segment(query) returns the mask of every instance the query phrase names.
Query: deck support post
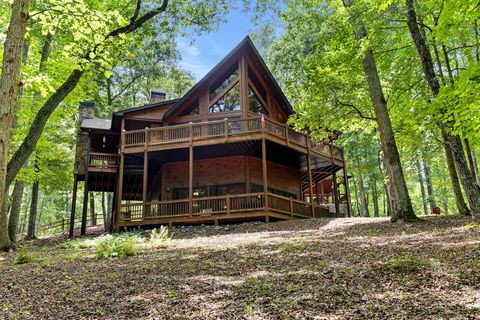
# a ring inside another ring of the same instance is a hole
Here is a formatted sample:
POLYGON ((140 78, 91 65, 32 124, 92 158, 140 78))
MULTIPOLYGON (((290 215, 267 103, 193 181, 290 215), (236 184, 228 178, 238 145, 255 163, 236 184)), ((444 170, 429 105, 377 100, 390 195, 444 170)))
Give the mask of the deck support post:
POLYGON ((72 238, 74 234, 75 213, 76 211, 76 202, 77 192, 78 182, 77 175, 74 175, 73 189, 72 194, 72 198, 71 213, 70 218, 69 233, 69 237, 72 238))
POLYGON ((193 147, 194 146, 190 145, 189 150, 189 215, 192 216, 193 214, 193 147))
POLYGON ((118 225, 120 220, 121 208, 123 193, 123 186, 124 164, 124 157, 125 135, 125 120, 122 118, 121 129, 120 145, 119 149, 120 157, 119 166, 118 173, 119 171, 118 177, 117 190, 116 194, 115 217, 112 230, 115 232, 119 232, 119 227, 118 225))
POLYGON ((88 189, 89 179, 89 167, 90 159, 91 139, 92 137, 91 130, 89 130, 88 136, 87 151, 85 163, 85 170, 84 191, 83 206, 82 211, 82 215, 81 226, 80 235, 82 236, 86 234, 87 215, 88 201, 88 195, 89 187, 88 189))
POLYGON ((311 214, 312 218, 315 218, 315 212, 313 200, 313 187, 312 180, 311 167, 311 163, 310 148, 308 144, 308 139, 307 142, 307 160, 308 180, 309 194, 310 200, 311 214))
POLYGON ((335 171, 332 175, 333 183, 333 195, 335 207, 335 214, 339 215, 339 203, 338 190, 338 186, 336 176, 337 176, 335 171))
POLYGON ((262 165, 263 185, 264 197, 265 197, 264 201, 265 201, 264 205, 265 211, 268 211, 268 189, 267 170, 266 150, 266 142, 265 138, 262 138, 262 165))
POLYGON ((148 185, 148 151, 144 151, 143 178, 142 196, 143 204, 143 217, 147 216, 147 200, 148 202, 147 195, 148 195, 147 191, 148 185))
POLYGON ((243 116, 244 119, 248 118, 248 113, 249 109, 248 102, 248 69, 247 62, 245 57, 242 57, 239 62, 240 62, 239 68, 240 72, 240 100, 241 108, 243 116))
POLYGON ((348 181, 347 169, 345 164, 344 162, 343 172, 344 180, 345 194, 347 205, 347 211, 348 217, 351 217, 351 210, 350 195, 348 181))

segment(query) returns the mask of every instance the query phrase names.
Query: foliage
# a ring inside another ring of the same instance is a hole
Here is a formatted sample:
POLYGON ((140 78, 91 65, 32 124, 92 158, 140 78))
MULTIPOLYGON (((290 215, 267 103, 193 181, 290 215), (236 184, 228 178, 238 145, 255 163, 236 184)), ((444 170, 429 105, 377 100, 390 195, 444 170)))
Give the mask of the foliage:
POLYGON ((159 229, 155 228, 150 232, 149 243, 155 246, 169 247, 168 246, 171 241, 173 235, 169 235, 169 230, 167 226, 166 226, 161 225, 159 229))
POLYGON ((121 258, 134 255, 138 252, 136 246, 139 241, 138 236, 134 235, 127 234, 120 236, 105 236, 95 243, 95 255, 97 259, 114 258, 121 258))
POLYGON ((29 262, 33 259, 29 251, 29 247, 26 245, 22 245, 19 249, 16 257, 14 261, 15 264, 24 264, 29 262))

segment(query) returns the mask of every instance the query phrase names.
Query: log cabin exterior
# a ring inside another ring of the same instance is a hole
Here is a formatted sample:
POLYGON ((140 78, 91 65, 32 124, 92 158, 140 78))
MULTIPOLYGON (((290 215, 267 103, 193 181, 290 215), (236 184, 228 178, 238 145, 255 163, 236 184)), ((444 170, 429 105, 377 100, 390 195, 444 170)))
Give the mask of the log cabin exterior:
MULTIPOLYGON (((152 90, 150 102, 143 106, 113 113, 111 120, 94 118, 94 102, 81 102, 74 174, 74 204, 78 182, 85 182, 81 233, 85 234, 88 191, 112 192, 114 196, 113 215, 113 231, 132 226, 168 224, 184 224, 257 219, 284 219, 350 215, 348 181, 342 149, 330 143, 312 141, 308 134, 297 132, 286 123, 293 112, 291 106, 248 36, 201 80, 180 99, 164 101, 165 93, 152 90)), ((76 206, 72 205, 70 232, 72 236, 76 206)))

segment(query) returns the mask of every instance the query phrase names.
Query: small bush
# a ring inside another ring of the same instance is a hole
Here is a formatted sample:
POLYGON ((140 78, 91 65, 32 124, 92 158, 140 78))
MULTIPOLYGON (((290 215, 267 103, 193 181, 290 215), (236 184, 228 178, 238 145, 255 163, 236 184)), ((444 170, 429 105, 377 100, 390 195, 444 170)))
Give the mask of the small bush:
POLYGON ((419 257, 415 257, 408 255, 406 255, 401 257, 397 257, 390 259, 387 265, 387 269, 392 272, 403 273, 414 273, 419 271, 423 268, 427 267, 431 264, 426 260, 419 257))
POLYGON ((31 256, 29 251, 28 246, 24 245, 19 248, 18 254, 14 261, 15 264, 24 264, 29 262, 32 261, 32 256, 31 256))
POLYGON ((101 259, 115 257, 123 257, 135 255, 137 252, 136 244, 139 242, 139 238, 132 236, 128 236, 122 235, 124 236, 113 237, 115 236, 107 236, 102 239, 96 243, 95 249, 96 249, 95 255, 97 259, 101 259))
POLYGON ((164 226, 159 227, 158 229, 154 228, 151 232, 149 241, 151 245, 152 244, 156 246, 165 246, 165 247, 169 245, 171 240, 171 236, 169 235, 169 231, 168 227, 164 226))

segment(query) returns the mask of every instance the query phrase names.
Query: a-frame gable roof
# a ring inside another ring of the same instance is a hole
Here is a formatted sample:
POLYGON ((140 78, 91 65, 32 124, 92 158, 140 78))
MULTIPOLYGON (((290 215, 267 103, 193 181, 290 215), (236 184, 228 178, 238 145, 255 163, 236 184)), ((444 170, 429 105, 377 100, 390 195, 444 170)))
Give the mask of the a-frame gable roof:
POLYGON ((194 94, 198 93, 199 89, 211 79, 221 68, 225 67, 227 63, 229 63, 233 56, 240 54, 243 51, 245 55, 249 50, 253 55, 253 56, 258 62, 267 80, 272 86, 281 104, 281 106, 287 116, 291 115, 293 113, 291 105, 262 58, 249 36, 247 36, 229 53, 212 69, 195 85, 164 114, 164 118, 166 118, 178 111, 187 100, 194 94))

